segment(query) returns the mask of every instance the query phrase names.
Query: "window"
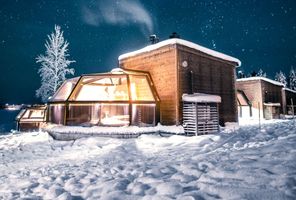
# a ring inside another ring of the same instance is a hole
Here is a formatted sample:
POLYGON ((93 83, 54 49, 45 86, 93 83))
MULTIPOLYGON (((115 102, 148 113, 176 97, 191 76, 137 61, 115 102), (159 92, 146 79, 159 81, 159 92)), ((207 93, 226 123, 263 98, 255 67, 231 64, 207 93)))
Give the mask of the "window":
POLYGON ((100 125, 113 126, 120 126, 129 125, 129 105, 127 104, 102 104, 101 107, 101 116, 100 114, 101 121, 100 125))
POLYGON ((97 125, 99 124, 100 104, 96 103, 97 104, 69 104, 69 110, 67 120, 67 125, 86 125, 84 126, 91 125, 97 125))
POLYGON ((132 125, 143 126, 145 126, 154 125, 156 121, 155 116, 155 111, 156 105, 154 104, 133 104, 132 107, 132 125))
POLYGON ((131 98, 132 100, 141 101, 154 101, 154 98, 146 76, 142 76, 130 75, 130 84, 131 98))
POLYGON ((70 100, 81 101, 119 101, 128 100, 127 78, 124 74, 124 76, 89 76, 83 77, 79 84, 75 90, 73 95, 70 98, 70 100))
POLYGON ((65 105, 63 104, 52 104, 54 105, 49 105, 49 122, 56 124, 64 124, 65 107, 65 105))

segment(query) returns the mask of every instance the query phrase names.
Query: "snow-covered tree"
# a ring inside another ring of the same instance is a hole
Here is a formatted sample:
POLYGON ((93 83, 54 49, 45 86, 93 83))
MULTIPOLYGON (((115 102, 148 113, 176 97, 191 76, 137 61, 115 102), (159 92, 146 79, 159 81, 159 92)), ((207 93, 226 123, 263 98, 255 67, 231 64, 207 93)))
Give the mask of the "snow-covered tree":
POLYGON ((76 62, 71 60, 67 60, 68 55, 68 47, 69 43, 64 39, 60 26, 55 25, 55 31, 49 35, 48 34, 48 39, 45 44, 46 50, 45 55, 40 55, 36 58, 36 62, 41 64, 40 68, 38 72, 41 78, 41 86, 36 92, 36 96, 41 98, 43 102, 46 102, 56 91, 66 78, 66 74, 70 74, 74 75, 74 69, 68 68, 71 63, 76 62))
POLYGON ((285 87, 287 86, 287 82, 285 74, 281 71, 278 73, 276 73, 275 78, 276 81, 283 83, 285 87))
POLYGON ((257 73, 257 76, 260 77, 266 77, 266 73, 262 71, 264 70, 261 69, 261 67, 257 73))
POLYGON ((294 69, 292 68, 291 68, 289 76, 289 83, 290 87, 292 90, 296 90, 296 73, 294 69))

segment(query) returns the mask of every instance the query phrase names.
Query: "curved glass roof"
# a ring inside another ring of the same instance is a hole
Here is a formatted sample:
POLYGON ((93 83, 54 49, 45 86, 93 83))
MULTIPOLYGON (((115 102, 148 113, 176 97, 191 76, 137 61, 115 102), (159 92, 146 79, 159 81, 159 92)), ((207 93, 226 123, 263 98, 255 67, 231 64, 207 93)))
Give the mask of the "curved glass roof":
POLYGON ((104 102, 117 101, 146 101, 150 102, 159 101, 156 91, 153 90, 153 84, 150 78, 148 73, 118 69, 114 69, 109 73, 96 74, 82 75, 82 76, 66 80, 59 89, 56 93, 50 100, 50 102, 69 101, 100 101, 104 102))

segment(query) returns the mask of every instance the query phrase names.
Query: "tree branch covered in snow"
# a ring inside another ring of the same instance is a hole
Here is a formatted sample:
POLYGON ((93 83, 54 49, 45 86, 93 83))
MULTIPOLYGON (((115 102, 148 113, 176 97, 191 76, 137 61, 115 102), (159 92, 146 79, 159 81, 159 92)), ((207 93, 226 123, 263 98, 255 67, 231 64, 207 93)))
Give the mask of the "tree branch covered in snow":
POLYGON ((276 73, 275 78, 275 80, 279 82, 284 84, 285 88, 287 86, 287 82, 285 74, 281 71, 278 73, 276 73))
POLYGON ((289 81, 290 89, 295 90, 296 90, 296 73, 294 69, 292 68, 290 71, 289 77, 289 81))
POLYGON ((261 77, 266 77, 267 76, 265 72, 263 72, 263 71, 260 67, 259 71, 258 71, 256 76, 261 77))
POLYGON ((60 26, 55 25, 55 32, 48 35, 48 39, 45 44, 46 50, 45 55, 40 55, 36 58, 36 62, 41 64, 40 68, 38 72, 41 78, 41 86, 36 92, 36 96, 41 98, 43 102, 46 102, 50 96, 51 96, 56 92, 58 88, 65 80, 68 73, 74 75, 74 68, 68 68, 71 63, 76 62, 73 60, 67 60, 68 55, 68 47, 69 43, 64 39, 60 26))

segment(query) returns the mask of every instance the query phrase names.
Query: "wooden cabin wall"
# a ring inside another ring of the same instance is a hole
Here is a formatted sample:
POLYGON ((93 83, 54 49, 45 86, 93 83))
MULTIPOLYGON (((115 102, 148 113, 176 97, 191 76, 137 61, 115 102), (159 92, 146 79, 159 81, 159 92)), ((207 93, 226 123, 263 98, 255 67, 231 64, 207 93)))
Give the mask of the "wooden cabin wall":
POLYGON ((296 111, 296 93, 294 92, 292 92, 288 90, 282 90, 283 104, 283 112, 284 114, 288 114, 288 111, 291 110, 292 103, 291 100, 292 98, 294 109, 294 115, 296 111))
POLYGON ((224 122, 238 122, 237 107, 236 95, 235 82, 236 79, 235 74, 235 67, 234 63, 227 62, 207 55, 203 53, 185 46, 178 45, 178 63, 177 67, 179 72, 179 107, 179 111, 180 121, 182 121, 182 93, 201 93, 212 94, 221 96, 222 101, 219 107, 219 120, 221 125, 224 125, 224 122), (188 66, 184 68, 181 63, 187 60, 188 66))
POLYGON ((259 80, 252 80, 250 81, 237 81, 236 83, 236 87, 238 90, 242 90, 250 101, 251 101, 253 109, 254 108, 259 109, 258 106, 258 101, 260 105, 260 109, 264 108, 263 107, 263 103, 261 85, 261 81, 259 80))
POLYGON ((262 94, 263 100, 262 98, 263 103, 280 103, 282 106, 282 92, 281 92, 283 87, 281 86, 275 85, 273 84, 262 80, 261 83, 262 90, 262 94))
POLYGON ((150 52, 147 52, 130 57, 120 60, 119 64, 121 68, 134 70, 145 71, 149 72, 155 85, 157 91, 160 98, 160 122, 165 125, 171 125, 178 124, 177 117, 177 84, 176 61, 176 44, 173 45, 169 45, 150 52))

